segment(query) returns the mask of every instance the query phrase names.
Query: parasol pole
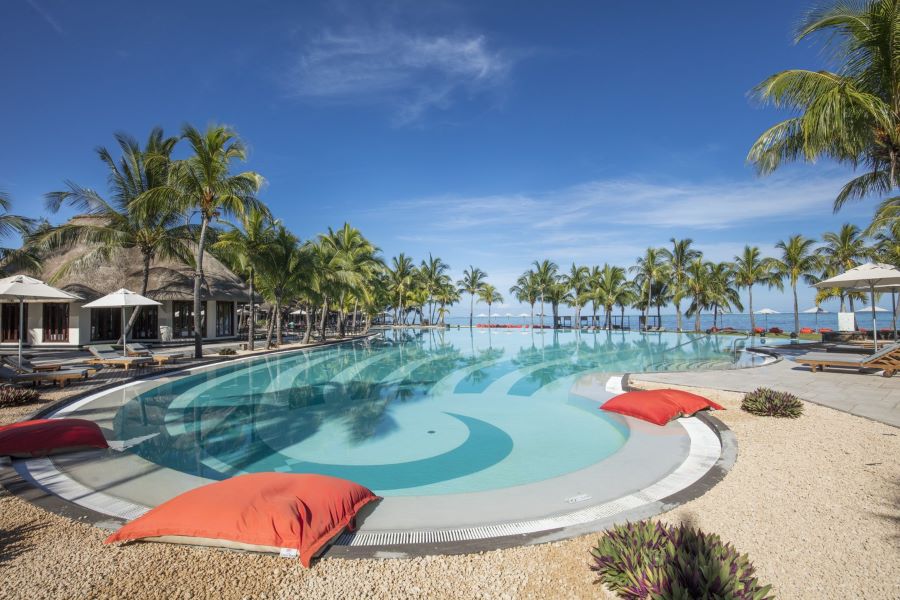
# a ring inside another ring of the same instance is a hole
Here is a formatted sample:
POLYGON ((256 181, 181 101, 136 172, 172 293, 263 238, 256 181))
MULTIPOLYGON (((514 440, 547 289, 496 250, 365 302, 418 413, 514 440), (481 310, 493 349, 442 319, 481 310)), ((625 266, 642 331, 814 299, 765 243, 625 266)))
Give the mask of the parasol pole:
POLYGON ((19 297, 19 330, 18 353, 18 364, 21 369, 22 361, 23 342, 24 332, 24 315, 23 311, 24 301, 24 297, 19 297))
POLYGON ((872 315, 873 323, 873 338, 874 348, 877 353, 878 348, 877 341, 877 326, 875 304, 875 287, 874 282, 870 282, 870 303, 872 315))

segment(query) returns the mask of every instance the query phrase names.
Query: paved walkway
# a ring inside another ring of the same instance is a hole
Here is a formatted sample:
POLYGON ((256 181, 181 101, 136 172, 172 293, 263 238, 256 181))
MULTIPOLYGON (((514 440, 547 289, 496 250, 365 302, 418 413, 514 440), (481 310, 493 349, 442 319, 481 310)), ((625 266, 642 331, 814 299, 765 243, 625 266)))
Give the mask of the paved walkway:
POLYGON ((794 362, 792 358, 803 354, 802 349, 774 348, 785 359, 776 363, 760 367, 736 370, 636 374, 629 377, 632 382, 642 381, 737 392, 748 392, 760 387, 767 387, 791 393, 804 400, 895 426, 900 428, 900 374, 889 379, 873 373, 863 374, 846 369, 833 369, 813 374, 809 369, 794 362))

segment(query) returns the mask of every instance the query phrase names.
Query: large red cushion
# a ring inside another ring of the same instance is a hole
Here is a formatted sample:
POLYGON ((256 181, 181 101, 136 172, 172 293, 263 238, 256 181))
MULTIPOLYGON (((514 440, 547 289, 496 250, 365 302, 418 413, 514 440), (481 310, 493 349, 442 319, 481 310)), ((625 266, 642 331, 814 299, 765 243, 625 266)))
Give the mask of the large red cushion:
POLYGON ((662 389, 658 390, 634 391, 616 396, 602 405, 602 409, 637 418, 663 426, 673 419, 683 416, 690 416, 700 410, 709 409, 723 410, 721 406, 704 397, 684 391, 671 389, 662 389))
POLYGON ((108 448, 108 445, 98 425, 91 421, 80 419, 67 418, 63 419, 45 419, 26 421, 0 427, 0 455, 7 455, 17 457, 32 457, 87 448, 108 448))
POLYGON ((167 541, 236 547, 232 542, 245 549, 277 552, 281 549, 296 549, 303 565, 308 567, 313 556, 346 528, 354 529, 354 518, 363 506, 380 498, 365 487, 346 480, 317 474, 256 473, 243 475, 203 486, 177 496, 122 527, 119 531, 107 538, 106 543, 129 540, 163 538, 167 541), (209 544, 210 539, 220 543, 209 544))

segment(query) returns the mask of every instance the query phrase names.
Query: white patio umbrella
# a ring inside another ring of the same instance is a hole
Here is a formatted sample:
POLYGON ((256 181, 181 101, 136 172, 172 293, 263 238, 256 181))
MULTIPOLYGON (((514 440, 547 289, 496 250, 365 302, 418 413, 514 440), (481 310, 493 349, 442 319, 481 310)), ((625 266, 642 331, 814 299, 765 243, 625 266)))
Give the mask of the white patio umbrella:
POLYGON ((871 311, 876 313, 885 312, 889 312, 888 309, 883 308, 879 306, 872 307, 861 307, 854 312, 861 313, 871 311))
POLYGON ((768 329, 767 319, 768 315, 773 314, 780 314, 779 312, 769 308, 764 308, 759 310, 755 311, 755 314, 764 315, 765 317, 765 328, 768 329))
POLYGON ((37 279, 23 275, 18 275, 0 279, 0 298, 7 298, 16 300, 19 304, 18 351, 18 358, 21 365, 23 340, 25 335, 24 330, 24 302, 29 301, 56 300, 77 300, 79 297, 49 285, 37 279))
POLYGON ((810 308, 803 311, 802 312, 806 314, 815 314, 815 322, 817 328, 818 326, 818 314, 825 314, 829 312, 819 306, 815 306, 810 308))
POLYGON ((82 306, 85 308, 111 308, 120 307, 122 312, 122 323, 121 321, 122 333, 123 356, 127 356, 126 321, 126 307, 149 306, 160 306, 161 303, 126 289, 122 288, 114 292, 82 306))
POLYGON ((870 295, 870 302, 873 324, 873 343, 877 351, 877 328, 875 298, 876 288, 880 286, 893 286, 900 285, 900 270, 890 265, 878 263, 866 263, 836 276, 822 281, 813 286, 819 288, 869 289, 870 295))
POLYGON ((288 314, 295 315, 306 315, 307 313, 307 311, 301 309, 297 309, 297 310, 292 311, 288 314))

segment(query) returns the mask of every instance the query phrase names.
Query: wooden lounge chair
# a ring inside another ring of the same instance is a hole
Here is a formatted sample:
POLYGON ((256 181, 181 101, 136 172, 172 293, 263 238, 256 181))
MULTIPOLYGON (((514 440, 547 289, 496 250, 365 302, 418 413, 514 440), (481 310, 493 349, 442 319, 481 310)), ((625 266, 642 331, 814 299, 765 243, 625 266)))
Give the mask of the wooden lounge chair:
POLYGON ((45 382, 56 383, 61 387, 65 387, 66 383, 86 377, 86 371, 60 371, 25 373, 18 373, 10 367, 4 365, 0 365, 0 379, 4 380, 10 383, 30 383, 35 386, 39 383, 45 382))
POLYGON ((49 363, 35 364, 23 356, 21 360, 16 356, 9 356, 3 356, 4 362, 18 372, 23 373, 57 372, 61 371, 76 372, 83 372, 85 377, 93 376, 100 368, 99 366, 94 366, 87 368, 81 365, 74 365, 59 363, 49 363))
POLYGON ((900 367, 900 344, 891 344, 872 354, 855 354, 819 352, 808 353, 795 359, 798 364, 810 366, 812 372, 829 367, 854 368, 859 370, 866 369, 883 370, 884 377, 891 377, 900 367))
POLYGON ((120 355, 111 345, 95 345, 86 347, 95 358, 89 360, 88 364, 97 364, 107 366, 122 366, 126 371, 132 366, 139 366, 146 365, 153 360, 147 357, 129 357, 120 355))
POLYGON ((129 356, 146 357, 155 361, 157 365, 162 365, 171 362, 175 362, 179 359, 184 357, 184 353, 171 353, 167 354, 157 353, 140 343, 128 343, 126 347, 129 356))

